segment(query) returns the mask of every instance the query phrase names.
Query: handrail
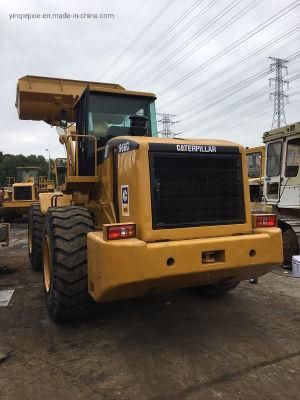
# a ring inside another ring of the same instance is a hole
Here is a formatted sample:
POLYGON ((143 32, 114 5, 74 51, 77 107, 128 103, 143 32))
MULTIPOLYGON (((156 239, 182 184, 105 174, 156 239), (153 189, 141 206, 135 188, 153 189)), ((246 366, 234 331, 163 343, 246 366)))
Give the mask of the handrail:
POLYGON ((96 176, 97 160, 97 141, 94 135, 89 135, 68 134, 66 142, 67 156, 67 176, 83 176, 79 172, 79 138, 90 140, 92 140, 94 149, 93 148, 94 160, 94 169, 93 167, 94 174, 90 176, 96 176), (74 150, 74 141, 75 143, 75 153, 74 150))

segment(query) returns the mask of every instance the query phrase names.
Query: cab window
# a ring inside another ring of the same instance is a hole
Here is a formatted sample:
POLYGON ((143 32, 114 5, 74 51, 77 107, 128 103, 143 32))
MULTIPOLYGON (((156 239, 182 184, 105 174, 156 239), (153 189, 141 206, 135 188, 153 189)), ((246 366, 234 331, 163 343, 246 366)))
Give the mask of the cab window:
POLYGON ((38 177, 38 169, 22 168, 21 170, 21 168, 17 170, 16 181, 18 183, 27 182, 31 181, 36 182, 38 177))
POLYGON ((261 176, 261 172, 262 154, 259 152, 255 152, 257 153, 252 153, 247 155, 248 167, 248 176, 252 178, 260 177, 261 176))
POLYGON ((280 142, 274 142, 276 143, 271 143, 268 145, 267 152, 267 168, 266 172, 268 177, 277 176, 280 174, 281 153, 282 143, 280 142))
POLYGON ((300 162, 300 138, 295 138, 297 139, 292 139, 288 141, 287 148, 286 157, 285 176, 288 177, 296 177, 298 174, 300 162))
POLYGON ((118 136, 131 135, 131 118, 134 116, 145 118, 146 122, 146 131, 147 136, 156 136, 157 134, 155 108, 154 103, 154 99, 141 96, 126 96, 97 93, 91 92, 89 98, 88 123, 88 134, 96 137, 97 141, 103 142, 103 144, 112 137, 118 136))

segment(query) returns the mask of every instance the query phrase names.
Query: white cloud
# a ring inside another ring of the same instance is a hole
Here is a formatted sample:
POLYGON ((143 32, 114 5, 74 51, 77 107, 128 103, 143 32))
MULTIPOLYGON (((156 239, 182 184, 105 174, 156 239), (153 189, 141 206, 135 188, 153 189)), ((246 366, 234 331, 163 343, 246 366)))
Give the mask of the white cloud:
MULTIPOLYGON (((0 49, 3 61, 0 66, 0 113, 2 123, 0 129, 0 151, 26 154, 43 152, 47 146, 54 155, 62 155, 62 150, 57 141, 55 130, 43 123, 26 121, 19 121, 14 104, 17 79, 27 74, 68 78, 94 80, 105 78, 108 82, 112 81, 135 60, 143 56, 148 47, 164 33, 170 26, 195 0, 183 2, 175 1, 156 23, 116 63, 111 64, 136 37, 167 2, 159 0, 147 1, 129 0, 125 2, 117 1, 76 0, 71 2, 29 0, 25 2, 15 0, 1 3, 0 10, 0 49), (9 14, 23 12, 70 12, 105 12, 114 13, 115 18, 108 20, 28 20, 9 19, 9 14)), ((205 25, 211 19, 233 1, 220 0, 204 15, 160 52, 158 57, 154 57, 133 75, 122 73, 118 83, 123 84, 122 77, 125 81, 125 87, 147 91, 161 92, 185 75, 193 70, 243 35, 291 3, 293 1, 269 0, 261 1, 254 9, 191 55, 190 51, 237 12, 252 1, 244 0, 228 14, 190 44, 171 61, 151 75, 156 80, 149 85, 150 71, 205 25), (185 60, 177 66, 173 64, 185 53, 185 60), (132 86, 146 76, 144 84, 132 86), (164 70, 169 71, 162 76, 164 70)), ((298 23, 300 14, 298 8, 283 18, 183 83, 164 93, 158 101, 158 111, 177 114, 183 109, 230 87, 236 74, 241 73, 240 80, 267 67, 269 63, 268 56, 273 55, 284 58, 299 50, 300 34, 291 36, 247 63, 239 69, 233 70, 217 80, 214 75, 269 41, 279 33, 298 23), (212 82, 198 90, 191 90, 210 77, 212 82)), ((187 114, 180 117, 180 124, 173 126, 185 136, 214 137, 238 141, 245 145, 256 145, 260 143, 262 132, 270 127, 272 116, 272 106, 268 101, 268 96, 262 97, 257 101, 227 113, 222 112, 223 108, 267 87, 268 82, 266 78, 207 109, 200 106, 193 118, 187 114), (205 120, 214 113, 219 113, 219 118, 205 120)), ((299 95, 291 98, 291 104, 286 106, 287 121, 292 122, 299 119, 299 95)), ((203 7, 209 4, 210 0, 204 1, 160 43, 165 42, 177 32, 203 7)), ((290 73, 295 73, 300 69, 296 62, 290 64, 290 73)), ((299 90, 299 81, 293 81, 291 93, 299 90)))

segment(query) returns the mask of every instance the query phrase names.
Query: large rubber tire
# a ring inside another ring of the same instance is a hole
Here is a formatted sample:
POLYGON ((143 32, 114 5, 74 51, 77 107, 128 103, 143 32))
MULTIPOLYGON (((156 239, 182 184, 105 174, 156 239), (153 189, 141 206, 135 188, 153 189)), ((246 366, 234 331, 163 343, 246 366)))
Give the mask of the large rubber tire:
POLYGON ((197 292, 201 295, 202 295, 206 297, 215 297, 224 295, 233 290, 238 286, 240 282, 232 282, 224 283, 226 282, 222 282, 215 284, 211 285, 201 286, 197 287, 197 292))
POLYGON ((29 212, 28 229, 28 250, 30 263, 33 270, 40 271, 43 269, 43 249, 44 227, 44 217, 41 212, 39 203, 33 203, 30 208, 29 212))
POLYGON ((17 216, 16 212, 12 209, 3 207, 2 212, 2 216, 5 223, 12 223, 16 220, 17 216))
POLYGON ((71 206, 69 207, 62 207, 50 208, 46 217, 46 229, 44 243, 44 277, 47 309, 51 318, 56 321, 60 321, 80 318, 90 314, 92 307, 92 302, 88 293, 87 270, 87 233, 94 231, 94 224, 92 216, 89 210, 85 207, 71 206))
POLYGON ((299 252, 299 246, 298 241, 296 235, 292 229, 290 228, 284 228, 286 229, 282 229, 283 248, 284 264, 287 265, 291 265, 292 263, 292 256, 298 254, 299 252))

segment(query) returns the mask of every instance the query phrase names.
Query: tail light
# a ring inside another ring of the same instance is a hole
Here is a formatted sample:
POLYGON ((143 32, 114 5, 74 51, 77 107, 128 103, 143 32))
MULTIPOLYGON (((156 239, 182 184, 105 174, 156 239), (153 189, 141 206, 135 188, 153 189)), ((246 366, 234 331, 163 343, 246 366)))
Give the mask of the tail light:
POLYGON ((127 224, 120 223, 122 224, 112 224, 114 225, 105 224, 103 227, 104 240, 115 240, 122 239, 135 238, 136 236, 136 224, 130 223, 125 223, 127 224))
POLYGON ((272 227, 276 227, 277 225, 277 216, 274 214, 252 214, 252 224, 253 228, 272 227))

